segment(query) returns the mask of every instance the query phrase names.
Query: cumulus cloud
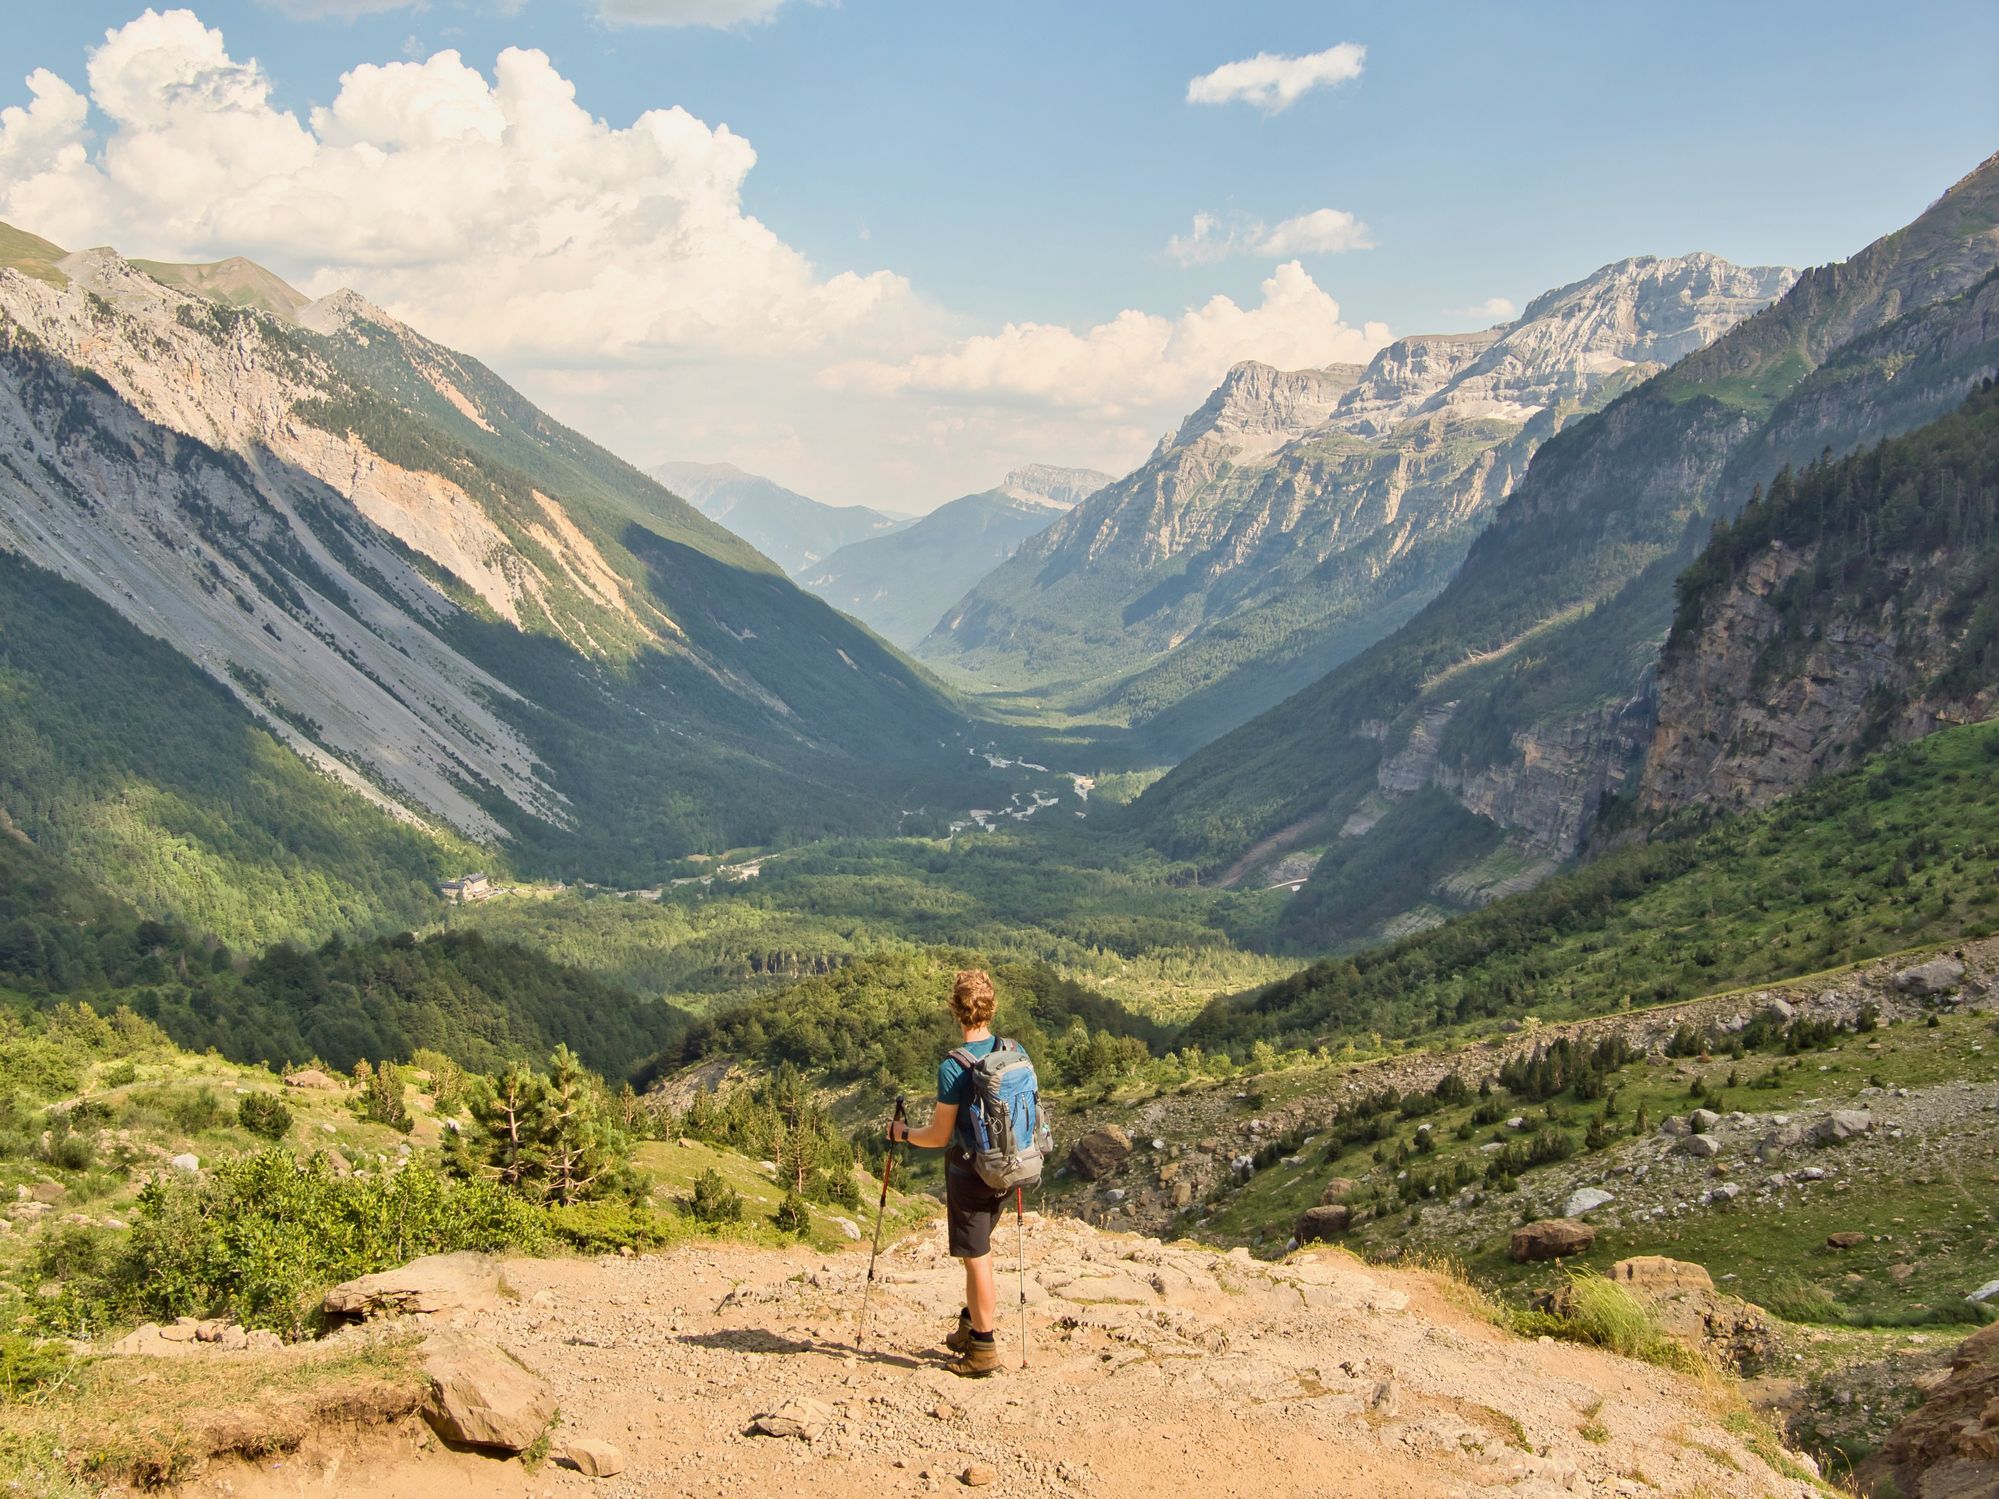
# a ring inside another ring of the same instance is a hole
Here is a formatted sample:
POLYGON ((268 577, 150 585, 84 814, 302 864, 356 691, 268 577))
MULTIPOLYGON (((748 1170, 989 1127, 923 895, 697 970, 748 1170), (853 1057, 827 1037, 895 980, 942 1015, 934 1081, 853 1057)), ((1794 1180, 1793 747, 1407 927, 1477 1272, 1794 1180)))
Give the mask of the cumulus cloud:
POLYGON ((1512 321, 1518 315, 1518 308, 1511 299, 1501 296, 1493 296, 1473 306, 1452 310, 1460 315, 1480 319, 1488 324, 1512 321))
POLYGON ((1270 225, 1258 220, 1237 219, 1226 224, 1215 214, 1196 213, 1189 234, 1170 238, 1167 252, 1183 265, 1207 264, 1237 256, 1254 255, 1280 259, 1305 254, 1320 254, 1372 248, 1374 243, 1366 225, 1346 211, 1323 208, 1270 225))
POLYGON ((239 253, 305 268, 309 290, 353 283, 439 337, 497 355, 643 360, 701 347, 768 352, 804 349, 917 314, 906 281, 888 272, 822 274, 742 207, 741 188, 757 157, 748 140, 675 107, 647 111, 625 128, 591 117, 544 53, 507 49, 489 79, 451 50, 417 62, 360 65, 344 75, 336 97, 305 120, 273 107, 270 82, 255 62, 237 61, 191 11, 148 12, 108 36, 88 62, 90 98, 109 126, 93 152, 80 95, 46 71, 29 80, 33 103, 0 116, 0 215, 69 243, 126 242, 143 225, 145 253, 167 258, 239 253))
POLYGON ((1009 323, 1000 333, 969 338, 946 350, 896 362, 850 363, 828 371, 828 383, 887 392, 910 390, 955 396, 1000 397, 1044 406, 1074 408, 1117 420, 1145 410, 1176 410, 1201 396, 1236 362, 1253 358, 1284 368, 1314 367, 1341 361, 1364 361, 1388 341, 1388 329, 1376 322, 1356 328, 1343 321, 1339 306, 1295 260, 1277 267, 1261 285, 1262 302, 1247 308, 1220 294, 1172 319, 1131 309, 1083 331, 1043 323, 1009 323))
POLYGON ((1305 94, 1320 87, 1333 87, 1361 76, 1367 48, 1354 43, 1342 43, 1323 51, 1294 57, 1262 52, 1250 58, 1227 63, 1188 82, 1186 102, 1219 105, 1244 101, 1271 115, 1286 110, 1305 94))
MULTIPOLYGON (((979 337, 890 270, 820 269, 747 210, 743 192, 757 153, 743 136, 668 105, 619 123, 592 116, 545 54, 511 48, 484 70, 456 53, 352 67, 324 106, 303 114, 278 108, 270 78, 188 10, 149 11, 105 36, 79 80, 38 68, 19 101, 0 109, 0 218, 71 247, 104 244, 162 260, 252 256, 315 295, 350 285, 432 337, 486 359, 556 415, 643 464, 671 456, 728 459, 828 499, 918 509, 987 485, 1024 460, 1127 467, 1241 358, 1297 367, 1365 357, 1388 338, 1378 323, 1354 328, 1297 263, 1279 266, 1251 306, 1217 296, 1172 318, 1134 309, 1084 329, 1021 320, 979 337)), ((1319 234, 1330 230, 1277 226, 1256 237, 1319 234)))

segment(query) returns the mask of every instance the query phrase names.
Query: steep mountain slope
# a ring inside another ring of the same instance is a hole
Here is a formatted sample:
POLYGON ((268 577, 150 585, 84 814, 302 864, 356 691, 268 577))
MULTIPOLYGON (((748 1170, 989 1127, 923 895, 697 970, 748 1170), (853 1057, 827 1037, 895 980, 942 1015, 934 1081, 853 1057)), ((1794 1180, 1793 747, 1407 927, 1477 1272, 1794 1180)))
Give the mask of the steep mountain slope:
POLYGON ((1536 299, 1515 322, 1478 333, 1400 339, 1363 368, 1289 372, 1244 364, 1135 472, 1097 495, 994 572, 921 645, 923 654, 1008 686, 1047 689, 1072 706, 1132 722, 1153 754, 1174 759, 1295 691, 1401 624, 1448 581, 1470 542, 1541 444, 1568 422, 1706 342, 1787 288, 1793 273, 1697 256, 1622 261, 1536 299))
POLYGON ((1782 475, 1731 524, 1723 523, 1678 584, 1679 608, 1658 675, 1656 727, 1647 753, 1639 796, 1641 809, 1655 815, 1699 805, 1736 809, 1765 805, 1826 771, 1847 767, 1869 748, 1991 716, 1999 686, 1999 464, 1999 391, 1988 381, 1962 409, 1917 431, 1845 459, 1782 475))
MULTIPOLYGON (((461 871, 475 854, 457 840, 401 824, 296 757, 229 691, 167 645, 146 635, 86 590, 0 550, 0 842, 19 860, 33 856, 146 914, 175 916, 234 945, 322 938, 340 932, 419 924, 437 912, 436 879, 461 871)), ((58 986, 80 975, 70 929, 102 930, 101 916, 21 925, 33 913, 0 904, 0 972, 12 966, 58 986)), ((23 896, 49 877, 0 863, 0 884, 23 896)))
POLYGON ((439 347, 345 291, 300 308, 297 322, 193 294, 102 250, 62 257, 51 281, 0 268, 0 542, 87 589, 222 681, 282 739, 360 792, 486 841, 510 838, 546 865, 640 879, 683 852, 870 825, 925 778, 948 774, 939 745, 959 723, 950 701, 881 644, 787 582, 764 557, 608 453, 551 421, 474 361, 439 347))
POLYGON ((798 575, 798 582, 899 645, 913 647, 964 592, 1029 538, 1043 531, 1085 497, 1109 482, 1109 476, 1090 470, 1029 464, 1008 474, 997 488, 947 502, 906 528, 846 546, 798 575))
MULTIPOLYGON (((1785 465, 1907 430, 1952 408, 1999 360, 1999 157, 1980 166, 1914 222, 1839 265, 1808 272, 1781 301, 1546 445, 1445 590, 1398 633, 1182 765, 1141 798, 1137 817, 1158 845, 1217 868, 1239 860, 1238 874, 1279 849, 1368 837, 1392 802, 1429 787, 1507 831, 1510 846, 1471 863, 1446 839, 1423 877, 1461 902, 1530 880, 1579 847, 1605 798, 1630 782, 1651 737, 1650 675, 1673 614, 1672 579, 1692 560, 1714 516, 1731 514, 1785 465)), ((1293 935, 1310 943, 1317 923, 1309 901, 1296 907, 1293 935)))
POLYGON ((725 463, 668 462, 651 469, 651 475, 710 519, 719 522, 794 576, 848 544, 891 533, 912 523, 910 518, 859 506, 836 506, 810 499, 760 476, 725 463))

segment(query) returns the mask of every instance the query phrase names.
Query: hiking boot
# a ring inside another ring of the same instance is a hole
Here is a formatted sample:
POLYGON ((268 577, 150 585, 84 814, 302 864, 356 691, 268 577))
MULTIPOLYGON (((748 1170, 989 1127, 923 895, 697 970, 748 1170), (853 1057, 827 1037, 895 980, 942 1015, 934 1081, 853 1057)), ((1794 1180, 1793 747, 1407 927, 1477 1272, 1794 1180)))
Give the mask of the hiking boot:
POLYGON ((946 1336, 944 1343, 954 1353, 962 1355, 969 1351, 973 1343, 971 1322, 968 1313, 961 1310, 955 1331, 946 1336))
POLYGON ((995 1341, 972 1341, 968 1349, 946 1365, 947 1370, 955 1375, 971 1378, 988 1376, 998 1371, 1000 1364, 995 1341))

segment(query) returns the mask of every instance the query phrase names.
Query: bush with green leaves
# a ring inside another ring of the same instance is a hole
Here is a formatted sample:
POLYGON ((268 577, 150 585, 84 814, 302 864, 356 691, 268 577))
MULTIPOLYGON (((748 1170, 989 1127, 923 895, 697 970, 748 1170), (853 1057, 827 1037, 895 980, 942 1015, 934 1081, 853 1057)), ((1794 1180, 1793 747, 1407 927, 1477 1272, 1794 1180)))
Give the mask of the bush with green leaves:
POLYGON ((689 1212, 699 1222, 712 1225, 738 1223, 746 1217, 746 1207, 742 1197, 714 1168, 707 1168, 695 1177, 689 1202, 689 1212))
POLYGON ((75 1278, 39 1314, 51 1330, 84 1337, 133 1319, 228 1315, 242 1323, 296 1337, 315 1326, 318 1296, 328 1284, 399 1265, 422 1255, 460 1250, 535 1250, 547 1242, 545 1215, 491 1183, 454 1181, 423 1160, 370 1176, 336 1176, 323 1155, 304 1160, 275 1149, 218 1164, 198 1179, 175 1174, 152 1182, 140 1192, 124 1244, 93 1273, 75 1278))
POLYGON ((359 1092, 353 1104, 360 1117, 407 1133, 414 1127, 404 1099, 402 1080, 397 1069, 387 1062, 379 1062, 371 1070, 365 1060, 356 1064, 353 1076, 359 1092))
POLYGON ((256 1091, 245 1095, 238 1104, 238 1122, 247 1130, 265 1139, 281 1140, 291 1131, 294 1121, 293 1113, 283 1099, 274 1093, 256 1091))

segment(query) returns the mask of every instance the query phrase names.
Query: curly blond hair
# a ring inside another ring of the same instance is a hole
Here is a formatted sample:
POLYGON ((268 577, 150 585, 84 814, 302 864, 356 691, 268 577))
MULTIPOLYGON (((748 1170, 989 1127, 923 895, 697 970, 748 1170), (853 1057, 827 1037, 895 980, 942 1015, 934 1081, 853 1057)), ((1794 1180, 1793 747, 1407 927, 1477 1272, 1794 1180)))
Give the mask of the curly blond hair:
POLYGON ((996 1012, 996 998, 993 982, 983 969, 957 971, 949 1003, 951 1012, 963 1029, 972 1029, 990 1023, 996 1012))

